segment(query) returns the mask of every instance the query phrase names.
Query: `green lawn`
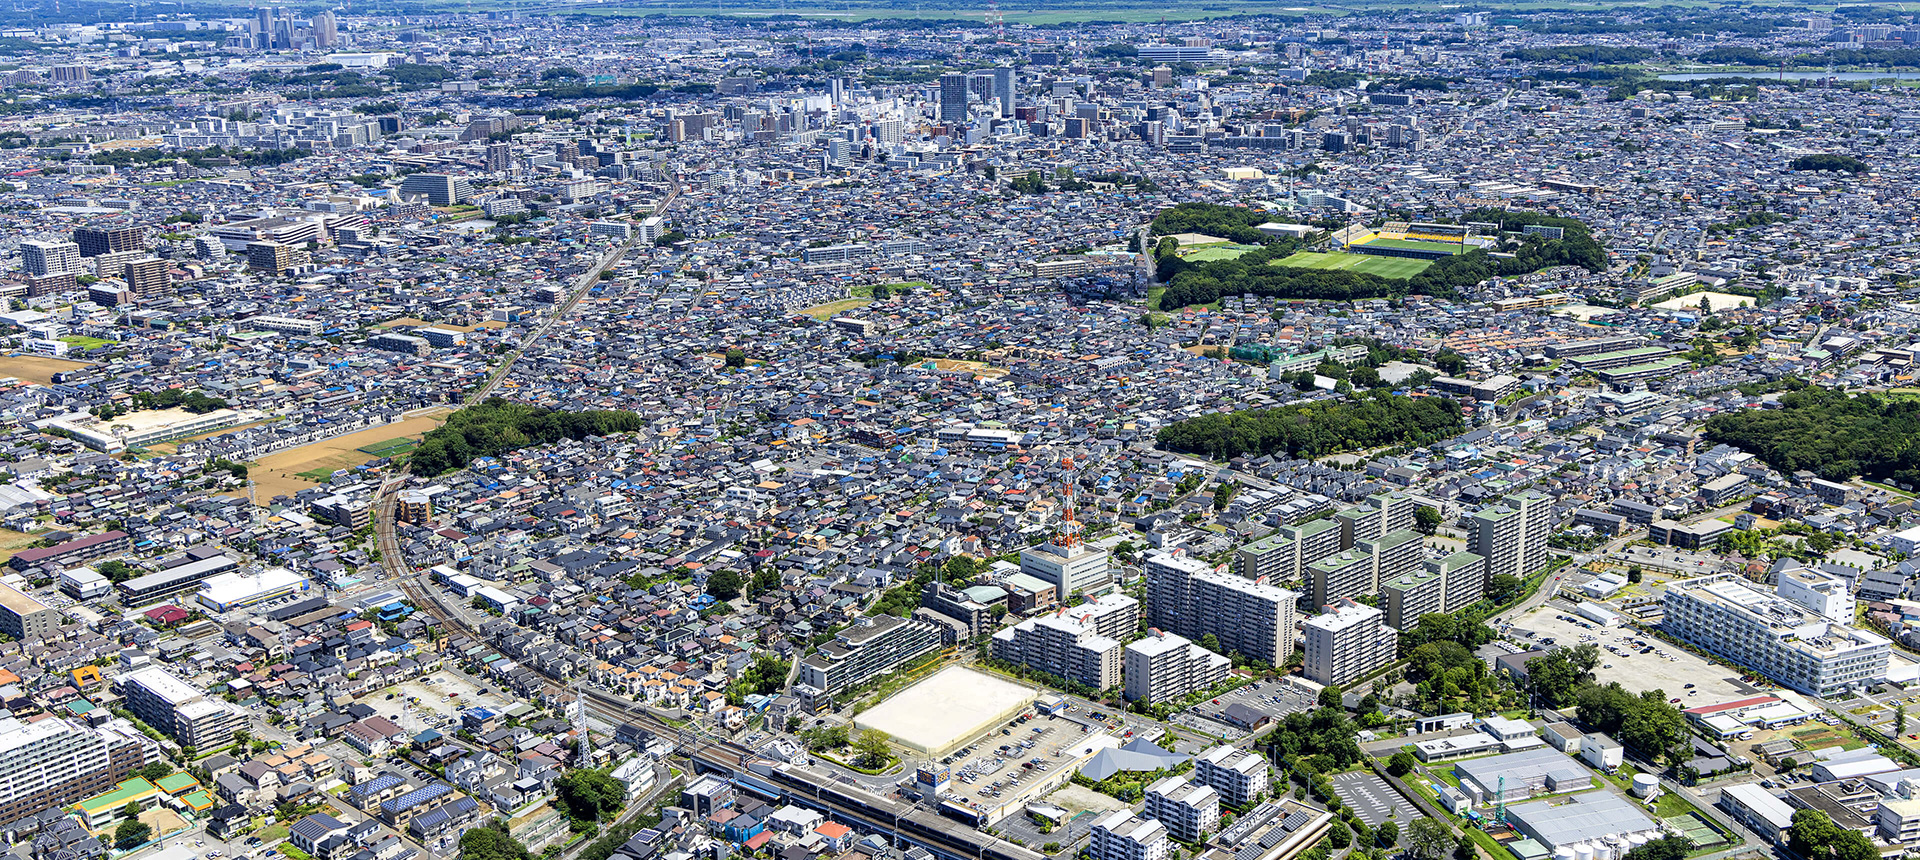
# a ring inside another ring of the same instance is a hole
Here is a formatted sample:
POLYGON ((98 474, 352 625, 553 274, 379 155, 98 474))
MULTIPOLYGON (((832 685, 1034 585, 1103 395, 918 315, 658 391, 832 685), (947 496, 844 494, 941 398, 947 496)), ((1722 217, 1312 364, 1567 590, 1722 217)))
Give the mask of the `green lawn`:
POLYGON ((1257 246, 1227 244, 1229 245, 1209 245, 1182 256, 1184 260, 1194 262, 1206 262, 1235 259, 1257 248, 1257 246))
POLYGON ((393 457, 411 450, 419 445, 418 440, 402 437, 362 447, 356 450, 379 457, 393 457))
POLYGON ((60 338, 61 341, 81 350, 87 350, 116 343, 116 341, 106 340, 87 336, 72 335, 60 338))
POLYGON ((1338 253, 1298 252, 1286 258, 1274 261, 1274 265, 1326 270, 1349 270, 1394 279, 1404 279, 1412 277, 1431 265, 1431 260, 1338 253))
POLYGON ((1383 247, 1445 252, 1451 255, 1460 252, 1463 246, 1456 244, 1404 239, 1376 238, 1363 244, 1365 245, 1383 247))

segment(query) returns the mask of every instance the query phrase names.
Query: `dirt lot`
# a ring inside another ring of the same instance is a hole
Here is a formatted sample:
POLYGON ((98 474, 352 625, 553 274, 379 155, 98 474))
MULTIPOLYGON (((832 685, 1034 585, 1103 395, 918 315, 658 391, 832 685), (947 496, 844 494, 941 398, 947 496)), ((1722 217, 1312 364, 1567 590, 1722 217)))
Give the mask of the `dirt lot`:
POLYGON ((1753 694, 1751 690, 1739 683, 1740 672, 1708 661, 1668 643, 1636 633, 1633 628, 1583 627, 1576 623, 1560 620, 1557 616, 1578 617, 1556 603, 1550 603, 1513 622, 1516 628, 1534 632, 1534 640, 1515 638, 1521 645, 1533 644, 1544 638, 1555 638, 1557 646, 1591 642, 1601 647, 1601 664, 1593 670, 1598 683, 1618 682, 1626 689, 1637 693, 1656 688, 1682 700, 1680 708, 1725 702, 1753 694), (1625 644, 1627 639, 1640 639, 1657 650, 1643 654, 1625 644), (1628 652, 1625 657, 1606 650, 1609 644, 1628 652), (1692 690, 1684 687, 1689 683, 1696 685, 1692 690))
POLYGON ((404 317, 377 324, 383 328, 402 326, 428 326, 463 332, 471 332, 477 329, 504 328, 508 323, 496 321, 486 321, 470 326, 453 325, 448 323, 435 323, 409 317, 404 317))
POLYGON ((138 816, 138 820, 149 825, 158 838, 187 828, 187 824, 178 813, 164 807, 157 807, 143 812, 138 816))
POLYGON ((1091 811, 1097 813, 1126 808, 1128 805, 1112 797, 1069 782, 1046 796, 1045 800, 1073 812, 1091 811))
POLYGON ((250 474, 256 484, 256 500, 263 505, 277 495, 293 493, 319 483, 299 475, 304 472, 349 468, 373 460, 374 456, 356 449, 401 437, 417 437, 441 425, 451 410, 436 409, 412 416, 400 422, 354 432, 323 441, 271 454, 261 458, 250 474))
POLYGON ((803 309, 800 313, 819 319, 827 319, 843 313, 872 303, 873 299, 850 298, 803 309))
POLYGON ((0 562, 9 559, 17 552, 37 540, 39 536, 0 528, 0 562))
POLYGON ((38 356, 15 355, 0 357, 0 377, 10 376, 43 384, 51 384, 53 374, 88 366, 89 362, 76 361, 38 356))

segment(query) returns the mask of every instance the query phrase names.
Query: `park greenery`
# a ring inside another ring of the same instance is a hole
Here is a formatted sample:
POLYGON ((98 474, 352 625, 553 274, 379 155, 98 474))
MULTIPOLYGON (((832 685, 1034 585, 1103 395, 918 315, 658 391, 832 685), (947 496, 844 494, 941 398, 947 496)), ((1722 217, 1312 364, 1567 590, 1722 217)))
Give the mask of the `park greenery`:
POLYGON ((1860 475, 1875 481, 1920 483, 1920 450, 1913 441, 1920 438, 1920 401, 1902 398, 1884 398, 1871 394, 1850 395, 1814 386, 1780 395, 1780 409, 1752 409, 1715 415, 1707 420, 1703 437, 1710 443, 1732 445, 1755 455, 1783 474, 1806 470, 1830 480, 1845 481, 1860 475))
POLYGON ((1867 172, 1869 168, 1865 162, 1850 156, 1825 153, 1817 153, 1798 157, 1791 162, 1791 169, 1798 171, 1823 170, 1854 173, 1858 174, 1867 172))
POLYGON ((564 439, 575 440, 637 430, 644 424, 639 414, 621 410, 563 411, 513 403, 493 396, 482 403, 454 412, 443 426, 428 432, 410 455, 409 467, 415 475, 434 476, 466 467, 474 458, 499 456, 528 446, 549 444, 564 439))
POLYGON ((1286 298, 1344 300, 1421 294, 1435 296, 1456 296, 1460 289, 1497 276, 1518 276, 1557 266, 1577 266, 1592 272, 1604 271, 1607 260, 1605 251, 1580 221, 1535 213, 1480 208, 1461 215, 1459 221, 1497 224, 1506 235, 1493 250, 1478 248, 1436 260, 1411 278, 1398 279, 1350 270, 1327 270, 1279 265, 1301 247, 1297 240, 1267 236, 1254 228, 1266 217, 1253 209, 1186 202, 1161 213, 1153 220, 1153 233, 1163 237, 1154 247, 1157 277, 1167 285, 1158 302, 1162 310, 1211 303, 1224 296, 1248 294, 1286 298), (1180 244, 1169 233, 1197 232, 1259 246, 1234 258, 1198 261, 1180 257, 1180 244), (1562 228, 1562 237, 1555 239, 1518 232, 1531 225, 1562 228))
POLYGON ((1659 689, 1647 690, 1637 696, 1613 682, 1603 686, 1589 684, 1579 687, 1576 695, 1578 716, 1582 722, 1651 758, 1657 757, 1669 764, 1680 764, 1692 754, 1686 743, 1690 733, 1681 711, 1668 703, 1666 693, 1659 689))
POLYGON ((615 818, 624 804, 626 794, 625 785, 603 771, 594 769, 571 769, 562 773, 554 782, 555 796, 560 809, 576 824, 575 829, 585 829, 579 825, 595 823, 615 818))
POLYGON ((1171 424, 1158 432, 1160 447, 1226 460, 1245 454, 1262 455, 1283 453, 1288 456, 1308 458, 1387 445, 1428 444, 1463 428, 1458 405, 1449 399, 1393 397, 1377 391, 1349 399, 1321 401, 1273 408, 1209 414, 1171 424))
POLYGON ((533 855, 528 849, 510 834, 505 820, 496 818, 463 831, 459 840, 459 860, 532 860, 533 855))

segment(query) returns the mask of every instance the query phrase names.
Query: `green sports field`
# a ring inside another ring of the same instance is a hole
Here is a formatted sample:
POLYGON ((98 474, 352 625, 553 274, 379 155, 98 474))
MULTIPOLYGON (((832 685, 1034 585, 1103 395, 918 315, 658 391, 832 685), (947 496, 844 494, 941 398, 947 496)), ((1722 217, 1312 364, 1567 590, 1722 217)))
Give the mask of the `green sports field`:
POLYGON ((1407 279, 1420 272, 1432 264, 1430 260, 1337 253, 1299 252, 1281 260, 1274 261, 1274 265, 1326 270, 1350 270, 1391 279, 1407 279))
POLYGON ((1183 259, 1193 262, 1205 262, 1235 259, 1257 248, 1259 246, 1225 244, 1223 245, 1209 245, 1182 255, 1183 259))
POLYGON ((1387 247, 1444 252, 1450 254, 1456 254, 1460 252, 1463 246, 1459 244, 1403 239, 1377 238, 1363 244, 1371 246, 1387 247))

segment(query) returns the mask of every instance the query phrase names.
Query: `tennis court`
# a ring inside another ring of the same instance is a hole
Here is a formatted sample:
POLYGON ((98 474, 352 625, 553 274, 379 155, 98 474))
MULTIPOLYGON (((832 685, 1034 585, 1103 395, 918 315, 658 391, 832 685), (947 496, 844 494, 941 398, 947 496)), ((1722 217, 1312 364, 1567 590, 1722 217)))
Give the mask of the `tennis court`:
POLYGON ((1274 261, 1273 265, 1324 270, 1349 270, 1391 279, 1404 279, 1412 277, 1431 265, 1431 260, 1338 253, 1298 252, 1286 258, 1274 261))
POLYGON ((1723 835, 1697 812, 1691 812, 1663 820, 1669 828, 1676 830, 1689 839, 1694 849, 1715 846, 1727 841, 1723 835))

